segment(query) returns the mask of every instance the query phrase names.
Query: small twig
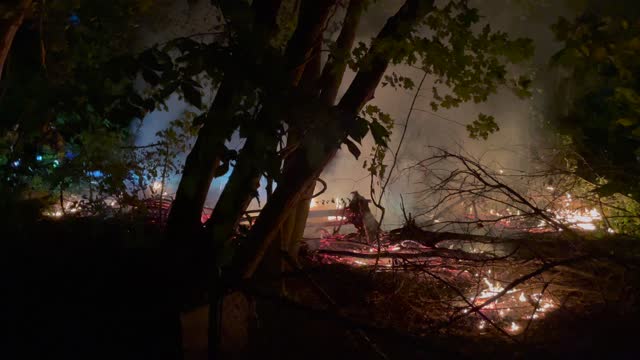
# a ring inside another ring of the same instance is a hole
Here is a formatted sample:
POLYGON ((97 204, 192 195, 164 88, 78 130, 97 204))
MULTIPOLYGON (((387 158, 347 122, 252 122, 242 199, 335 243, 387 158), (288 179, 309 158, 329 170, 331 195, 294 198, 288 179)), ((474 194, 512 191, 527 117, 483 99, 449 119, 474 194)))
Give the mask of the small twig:
MULTIPOLYGON (((374 272, 379 262, 379 256, 381 247, 380 243, 379 234, 386 211, 385 207, 382 204, 382 199, 391 179, 393 172, 396 168, 400 151, 404 142, 409 125, 410 120, 414 110, 415 104, 419 95, 425 80, 427 76, 427 72, 423 70, 423 76, 418 86, 406 117, 404 127, 398 144, 393 156, 393 160, 385 181, 380 190, 380 192, 377 203, 373 196, 373 186, 371 186, 372 200, 375 206, 380 209, 381 213, 376 232, 374 235, 376 237, 378 246, 378 256, 375 263, 374 272)), ((373 173, 372 175, 372 183, 373 181, 373 173)))
POLYGON ((158 143, 146 144, 148 145, 134 146, 121 146, 120 149, 127 149, 136 150, 162 146, 166 144, 163 142, 156 142, 158 143))
POLYGON ((525 342, 528 334, 528 330, 533 320, 535 315, 539 308, 539 305, 541 301, 546 290, 550 284, 550 282, 545 282, 545 283, 540 293, 540 298, 539 296, 537 300, 532 313, 523 332, 524 336, 523 342, 524 340, 525 342))

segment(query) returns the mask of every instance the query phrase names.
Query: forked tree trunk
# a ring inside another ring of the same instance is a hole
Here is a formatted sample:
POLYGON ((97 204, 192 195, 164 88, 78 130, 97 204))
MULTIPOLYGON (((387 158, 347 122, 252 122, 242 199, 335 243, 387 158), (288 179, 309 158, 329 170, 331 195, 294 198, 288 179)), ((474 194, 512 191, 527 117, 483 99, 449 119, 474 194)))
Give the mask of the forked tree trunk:
MULTIPOLYGON (((278 140, 267 124, 274 123, 270 118, 277 115, 274 107, 283 106, 280 95, 281 89, 265 89, 269 94, 266 101, 271 101, 275 104, 266 104, 257 121, 257 128, 250 135, 241 151, 231 176, 220 197, 211 217, 207 223, 207 227, 214 236, 214 241, 219 243, 227 240, 231 236, 259 185, 259 179, 267 168, 268 154, 275 153, 275 147, 278 140)), ((301 14, 301 21, 306 25, 298 27, 294 33, 285 53, 286 59, 297 59, 293 64, 311 54, 321 39, 322 32, 336 0, 324 0, 320 1, 306 1, 301 14)), ((296 88, 300 81, 299 71, 307 67, 305 61, 301 66, 293 65, 289 75, 289 83, 284 85, 291 88, 296 88)), ((319 51, 315 57, 319 58, 319 51)))
MULTIPOLYGON (((238 107, 241 95, 240 85, 243 81, 243 75, 239 70, 233 71, 228 69, 215 97, 203 126, 200 130, 195 144, 188 156, 185 163, 181 180, 177 190, 175 200, 167 220, 168 232, 171 238, 181 238, 177 235, 183 232, 197 233, 201 227, 201 214, 210 186, 225 150, 225 140, 231 136, 236 128, 232 121, 232 117, 238 107)), ((255 35, 255 49, 248 49, 256 56, 262 56, 272 38, 277 32, 277 17, 283 0, 260 0, 253 2, 252 9, 254 16, 252 30, 255 35)))
POLYGON ((210 186, 225 150, 225 140, 232 134, 235 129, 231 124, 231 118, 238 104, 239 92, 237 83, 238 78, 229 74, 224 79, 219 88, 204 125, 200 130, 195 144, 186 159, 182 176, 167 220, 168 232, 171 238, 178 239, 177 234, 196 234, 201 226, 201 214, 210 186))
MULTIPOLYGON (((321 102, 328 106, 334 105, 346 67, 346 62, 349 57, 355 40, 355 36, 362 12, 364 0, 350 0, 341 31, 336 42, 335 54, 328 61, 320 75, 321 70, 320 57, 316 57, 317 68, 313 67, 312 71, 305 71, 305 76, 309 76, 306 82, 316 89, 307 91, 313 95, 320 93, 321 102)), ((304 191, 300 200, 294 211, 285 222, 286 232, 283 233, 283 249, 296 261, 299 247, 299 242, 303 235, 315 186, 315 183, 304 191)))
MULTIPOLYGON (((15 8, 10 10, 11 11, 10 16, 4 17, 5 14, 0 14, 0 80, 2 77, 3 71, 7 60, 15 37, 24 20, 24 19, 34 0, 20 0, 16 2, 15 8)), ((8 8, 11 5, 0 5, 0 10, 8 8)))
MULTIPOLYGON (((269 160, 268 155, 274 153, 277 139, 273 136, 253 136, 248 138, 240 154, 227 183, 216 204, 206 225, 208 232, 213 237, 214 247, 220 246, 231 238, 243 215, 258 189, 261 176, 265 168, 265 162, 269 160)), ((264 115, 259 117, 259 121, 267 121, 264 115)))
MULTIPOLYGON (((354 43, 357 29, 363 9, 364 0, 350 0, 341 31, 336 42, 335 52, 322 70, 319 51, 314 58, 305 69, 302 82, 306 93, 313 97, 320 95, 321 102, 328 106, 332 106, 335 102, 346 67, 346 63, 354 43)), ((305 190, 295 210, 286 221, 281 236, 282 242, 281 246, 283 251, 286 251, 291 259, 296 260, 298 255, 299 243, 303 236, 306 223, 309 213, 309 209, 314 190, 315 184, 305 190)), ((292 141, 300 141, 300 139, 292 141)))
POLYGON ((321 137, 321 146, 317 142, 313 147, 304 146, 292 153, 292 165, 286 170, 271 199, 262 210, 249 235, 240 250, 236 260, 235 269, 237 276, 250 279, 269 246, 276 236, 297 202, 301 199, 304 192, 311 186, 324 168, 332 159, 347 135, 346 130, 365 104, 372 99, 375 91, 390 62, 389 54, 379 48, 389 41, 401 41, 411 33, 418 22, 426 16, 433 8, 433 1, 407 0, 397 13, 389 19, 374 41, 364 60, 367 66, 359 72, 337 107, 337 116, 326 119, 327 123, 339 124, 336 131, 321 137), (315 156, 307 157, 308 152, 315 152, 315 156))

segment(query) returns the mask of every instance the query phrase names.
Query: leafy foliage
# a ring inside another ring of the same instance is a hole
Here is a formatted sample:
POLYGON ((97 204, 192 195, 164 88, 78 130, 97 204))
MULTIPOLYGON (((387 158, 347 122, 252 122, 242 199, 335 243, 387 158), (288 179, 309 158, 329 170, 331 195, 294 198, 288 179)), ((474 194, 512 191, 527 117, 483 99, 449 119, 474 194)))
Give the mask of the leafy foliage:
POLYGON ((99 196, 114 197, 126 202, 132 199, 130 184, 146 184, 154 165, 173 174, 181 165, 174 163, 176 154, 187 149, 186 134, 194 135, 180 118, 165 132, 157 134, 168 147, 144 155, 141 161, 131 146, 134 134, 130 132, 131 121, 159 107, 166 109, 165 101, 173 92, 179 92, 186 101, 198 109, 203 109, 202 86, 214 86, 220 79, 219 62, 204 60, 211 57, 222 62, 227 58, 216 44, 197 42, 189 38, 178 38, 164 44, 151 47, 137 54, 132 52, 131 46, 138 24, 138 17, 152 7, 153 0, 100 2, 63 0, 51 2, 37 2, 33 16, 20 32, 12 49, 10 64, 3 79, 0 103, 0 180, 6 187, 57 198, 57 192, 73 192, 87 195, 93 203, 100 203, 99 196), (140 78, 148 84, 141 92, 134 85, 140 78))
POLYGON ((479 117, 466 127, 470 137, 473 139, 483 138, 482 139, 486 140, 490 134, 494 132, 499 131, 499 127, 495 121, 494 117, 482 113, 477 116, 479 117))
POLYGON ((629 5, 626 14, 598 14, 587 12, 574 20, 561 18, 552 28, 564 47, 551 58, 553 64, 566 70, 568 75, 558 97, 569 100, 557 106, 566 110, 560 120, 554 123, 559 131, 570 139, 570 145, 577 155, 576 170, 579 175, 596 184, 599 177, 607 180, 599 191, 608 194, 614 192, 632 196, 637 199, 640 195, 640 189, 637 184, 640 177, 640 94, 639 80, 640 64, 637 60, 637 53, 640 48, 640 19, 637 14, 640 7, 635 3, 629 5))

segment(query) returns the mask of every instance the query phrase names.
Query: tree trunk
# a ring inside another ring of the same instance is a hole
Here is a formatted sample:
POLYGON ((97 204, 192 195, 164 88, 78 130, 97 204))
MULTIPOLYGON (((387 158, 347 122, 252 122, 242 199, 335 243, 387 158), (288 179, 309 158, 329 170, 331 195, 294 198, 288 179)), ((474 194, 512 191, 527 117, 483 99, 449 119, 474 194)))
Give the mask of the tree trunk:
MULTIPOLYGON (((241 151, 232 173, 206 225, 208 232, 213 236, 214 246, 219 246, 231 237, 258 188, 261 176, 265 168, 264 164, 268 159, 268 154, 274 154, 277 139, 273 136, 253 136, 248 138, 241 151)), ((258 121, 267 121, 262 115, 258 121)))
MULTIPOLYGON (((243 81, 243 75, 237 70, 228 69, 216 95, 204 125, 200 130, 194 147, 187 157, 182 176, 171 211, 168 217, 168 232, 171 238, 182 231, 197 232, 201 226, 201 214, 210 186, 225 150, 225 140, 231 136, 236 128, 232 121, 232 117, 236 110, 241 96, 240 85, 243 81)), ((254 14, 253 29, 257 39, 255 49, 245 49, 256 57, 261 57, 268 47, 272 37, 277 33, 277 18, 282 0, 261 0, 252 2, 252 10, 254 14)))
MULTIPOLYGON (((214 236, 215 242, 225 241, 231 236, 259 185, 259 179, 266 169, 267 155, 274 152, 278 140, 273 129, 268 125, 274 123, 271 118, 276 115, 277 109, 283 103, 280 88, 265 89, 270 95, 264 100, 271 103, 266 103, 257 120, 257 128, 250 134, 245 145, 241 151, 231 176, 220 197, 211 217, 207 222, 207 226, 214 236), (215 216, 215 214, 224 214, 224 216, 215 216)), ((287 59, 300 59, 313 53, 313 48, 319 48, 318 44, 330 13, 331 7, 336 0, 306 1, 301 19, 305 25, 297 28, 285 53, 287 59), (311 10, 323 11, 317 14, 311 10)), ((311 60, 308 65, 292 68, 287 86, 294 89, 301 79, 296 75, 300 68, 311 68, 316 62, 311 60)), ((317 60, 317 69, 319 69, 319 50, 312 57, 317 60)))
POLYGON ((242 278, 250 278, 254 273, 266 250, 277 235, 281 227, 304 192, 311 186, 324 168, 332 159, 347 135, 346 130, 367 101, 372 99, 375 91, 390 62, 389 54, 379 48, 389 41, 402 41, 412 32, 417 23, 433 9, 433 1, 407 0, 397 13, 389 19, 374 41, 364 60, 366 65, 356 76, 337 108, 337 115, 327 119, 327 124, 336 123, 333 132, 313 139, 313 143, 308 143, 292 153, 292 164, 286 171, 271 199, 262 210, 248 237, 240 249, 235 266, 236 275, 242 278), (308 157, 311 152, 315 156, 308 157))
MULTIPOLYGON (((280 231, 280 242, 271 246, 279 249, 277 254, 280 264, 279 268, 282 270, 289 268, 282 258, 282 252, 286 251, 293 259, 297 259, 297 243, 303 234, 306 223, 310 203, 314 188, 313 184, 307 189, 297 205, 295 210, 285 221, 280 231)), ((306 65, 300 84, 301 92, 306 96, 312 99, 318 96, 320 90, 318 86, 321 70, 321 57, 320 52, 321 44, 317 44, 313 52, 313 57, 306 65)), ((302 141, 303 134, 300 128, 290 128, 287 143, 288 146, 296 143, 302 141)), ((288 158, 284 163, 285 171, 291 164, 288 158)), ((284 282, 281 287, 284 289, 284 282)))
POLYGON ((196 234, 201 226, 201 215, 210 185, 226 148, 224 142, 235 131, 235 126, 231 125, 231 118, 237 106, 239 97, 238 80, 236 76, 227 75, 223 80, 203 126, 199 132, 195 145, 187 157, 181 179, 167 220, 168 232, 173 239, 180 233, 196 234))
POLYGON ((336 4, 338 0, 306 0, 302 2, 298 25, 288 45, 286 55, 287 67, 290 71, 290 82, 293 86, 297 86, 303 76, 307 63, 315 58, 314 52, 318 49, 322 42, 322 36, 326 27, 327 22, 332 14, 332 9, 336 4))
MULTIPOLYGON (((351 0, 348 7, 340 34, 336 43, 336 57, 329 59, 322 71, 319 48, 315 55, 306 67, 302 79, 302 86, 305 93, 312 98, 316 97, 320 93, 320 101, 329 106, 333 105, 346 68, 346 61, 352 49, 363 6, 363 0, 351 0)), ((292 259, 296 260, 299 247, 299 242, 303 235, 315 186, 315 183, 305 190, 295 210, 285 222, 285 226, 281 234, 282 250, 287 252, 292 259)), ((287 142, 301 141, 300 136, 294 136, 287 142)))
POLYGON ((250 278, 253 274, 267 250, 287 218, 295 208, 300 197, 308 187, 312 186, 324 167, 337 151, 338 146, 327 146, 323 152, 323 156, 317 158, 318 163, 308 163, 304 152, 299 151, 295 152, 296 159, 292 159, 292 164, 277 187, 271 199, 262 210, 249 235, 238 250, 238 254, 234 260, 234 274, 242 278, 250 278))
MULTIPOLYGON (((15 36, 23 22, 25 17, 33 2, 33 0, 18 0, 15 9, 15 13, 5 19, 3 16, 5 14, 0 14, 0 79, 2 78, 3 70, 7 60, 15 36)), ((10 5, 2 5, 0 9, 4 9, 10 5)))
POLYGON ((341 31, 336 42, 336 52, 329 59, 323 71, 321 79, 322 92, 321 95, 321 101, 326 104, 330 105, 334 105, 346 68, 348 59, 350 58, 351 50, 355 41, 356 33, 364 7, 365 0, 350 0, 341 31))

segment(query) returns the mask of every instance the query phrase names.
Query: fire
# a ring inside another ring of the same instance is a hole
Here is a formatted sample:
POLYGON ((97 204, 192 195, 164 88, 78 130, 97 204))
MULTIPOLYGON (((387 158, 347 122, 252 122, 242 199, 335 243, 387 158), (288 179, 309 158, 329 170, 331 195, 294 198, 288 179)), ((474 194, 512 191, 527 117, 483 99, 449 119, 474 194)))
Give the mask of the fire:
POLYGON ((346 220, 346 217, 344 216, 328 216, 327 219, 329 221, 341 221, 346 220))
POLYGON ((513 332, 517 332, 520 328, 520 326, 514 322, 511 322, 511 327, 510 325, 509 330, 513 332))
POLYGON ((521 294, 520 292, 520 295, 518 299, 521 302, 526 302, 527 300, 525 295, 523 291, 521 294))
MULTIPOLYGON (((550 210, 551 216, 554 220, 567 226, 573 228, 588 231, 594 231, 598 229, 598 225, 596 225, 604 219, 602 215, 596 208, 579 208, 577 207, 571 194, 567 193, 557 206, 557 208, 550 210)), ((529 230, 533 232, 541 232, 550 231, 548 222, 544 220, 540 220, 536 229, 529 230)), ((606 230, 611 233, 609 229, 606 230)))
POLYGON ((573 227, 589 231, 593 231, 597 229, 595 222, 602 220, 602 215, 595 209, 574 209, 564 208, 555 212, 555 219, 572 227, 573 227))
MULTIPOLYGON (((488 289, 485 289, 481 291, 477 298, 480 299, 484 299, 489 298, 503 291, 505 289, 499 284, 493 284, 485 277, 484 279, 483 277, 483 281, 488 287, 488 289)), ((512 293, 518 290, 516 289, 512 289, 506 292, 508 294, 512 293)), ((489 273, 490 275, 490 270, 489 273)))
MULTIPOLYGON (((543 297, 543 293, 533 292, 529 292, 525 290, 515 288, 505 292, 505 294, 491 303, 484 306, 479 311, 494 324, 511 333, 516 334, 522 331, 522 325, 517 321, 522 320, 540 319, 544 317, 546 313, 553 311, 557 306, 553 299, 547 297, 543 297)), ((505 288, 499 282, 483 276, 482 283, 487 286, 475 297, 471 296, 469 302, 476 306, 481 305, 490 298, 498 294, 503 292, 505 288)), ((476 326, 478 330, 485 330, 488 323, 485 319, 479 319, 476 326)), ((461 312, 465 314, 469 313, 470 308, 466 308, 461 312)), ((486 274, 491 274, 490 269, 486 274)))

